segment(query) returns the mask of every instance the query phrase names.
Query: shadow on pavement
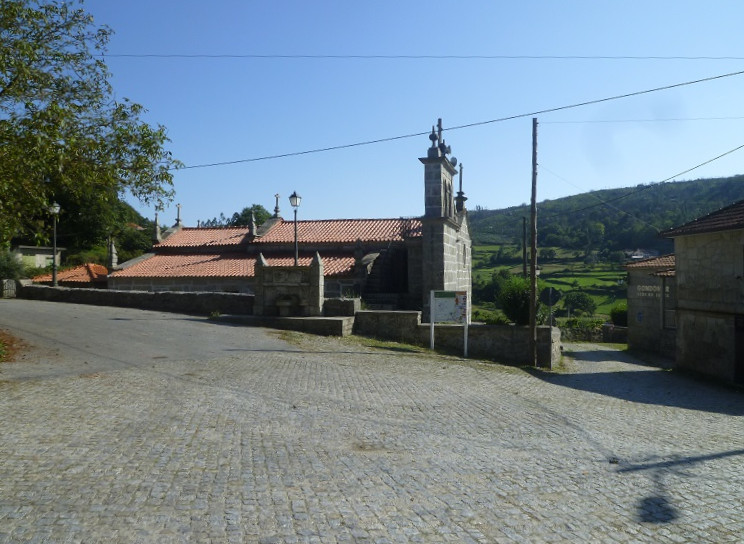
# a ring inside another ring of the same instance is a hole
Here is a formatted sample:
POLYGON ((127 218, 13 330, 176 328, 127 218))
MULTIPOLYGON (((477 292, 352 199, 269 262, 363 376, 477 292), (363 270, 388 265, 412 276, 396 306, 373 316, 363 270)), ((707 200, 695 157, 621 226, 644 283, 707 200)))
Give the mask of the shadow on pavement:
POLYGON ((528 371, 536 377, 551 384, 608 396, 638 403, 668 406, 701 411, 731 415, 744 415, 744 395, 723 387, 697 381, 689 377, 662 370, 638 370, 561 374, 552 373, 530 367, 528 371))
POLYGON ((637 507, 637 514, 640 522, 653 523, 659 524, 672 522, 679 517, 679 512, 672 503, 664 483, 664 475, 667 470, 682 469, 689 468, 695 464, 724 458, 744 455, 744 449, 740 449, 705 455, 679 457, 667 460, 632 464, 617 471, 619 473, 625 473, 645 471, 649 471, 655 487, 654 493, 639 500, 637 507))

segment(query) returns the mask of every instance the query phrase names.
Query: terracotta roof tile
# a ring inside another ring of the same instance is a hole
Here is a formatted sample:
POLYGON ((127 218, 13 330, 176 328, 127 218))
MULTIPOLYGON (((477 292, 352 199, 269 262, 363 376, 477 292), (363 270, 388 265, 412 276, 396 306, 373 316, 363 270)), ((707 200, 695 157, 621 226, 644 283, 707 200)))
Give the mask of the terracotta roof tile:
MULTIPOLYGON (((299 243, 352 243, 359 240, 363 242, 386 241, 402 241, 408 238, 421 236, 421 219, 400 219, 362 219, 297 221, 299 243)), ((264 235, 256 239, 254 243, 287 243, 294 242, 294 221, 281 221, 274 226, 264 235)))
POLYGON ((165 248, 221 247, 238 246, 246 242, 249 231, 249 227, 225 227, 221 228, 184 228, 172 234, 167 238, 154 246, 154 249, 165 248))
MULTIPOLYGON (((58 282, 71 283, 84 283, 101 282, 105 281, 108 274, 108 269, 104 266, 93 263, 89 263, 66 270, 58 271, 57 276, 58 282)), ((33 278, 31 282, 38 283, 52 282, 52 274, 44 274, 33 278)))
POLYGON ((744 229, 744 199, 731 205, 694 220, 681 226, 670 229, 661 233, 662 237, 671 237, 727 230, 731 230, 744 229))
POLYGON ((625 269, 649 269, 662 268, 673 269, 675 266, 675 254, 668 254, 662 256, 645 259, 627 264, 625 269))
MULTIPOLYGON (((114 272, 111 276, 117 278, 149 277, 160 278, 187 277, 239 277, 250 278, 254 276, 254 268, 257 256, 243 253, 224 253, 222 254, 191 254, 169 255, 155 255, 126 269, 114 272)), ((349 255, 322 255, 325 276, 340 276, 353 272, 355 261, 354 257, 349 255)), ((270 266, 290 266, 294 264, 294 255, 288 255, 272 256, 266 259, 270 266)), ((312 256, 300 256, 299 266, 309 266, 312 260, 312 256)))

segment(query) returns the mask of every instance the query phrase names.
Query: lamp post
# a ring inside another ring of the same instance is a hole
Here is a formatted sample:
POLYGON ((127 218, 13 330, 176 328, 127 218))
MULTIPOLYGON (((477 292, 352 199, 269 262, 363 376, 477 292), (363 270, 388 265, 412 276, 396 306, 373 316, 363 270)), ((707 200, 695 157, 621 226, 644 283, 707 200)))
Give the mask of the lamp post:
POLYGON ((58 215, 60 211, 60 205, 55 201, 48 210, 53 214, 54 218, 53 227, 53 251, 52 274, 52 283, 53 287, 57 287, 58 283, 57 282, 57 221, 58 215))
POLYGON ((298 241, 297 220, 297 216, 298 208, 301 202, 301 196, 294 191, 289 197, 290 204, 294 209, 294 265, 298 267, 298 241))

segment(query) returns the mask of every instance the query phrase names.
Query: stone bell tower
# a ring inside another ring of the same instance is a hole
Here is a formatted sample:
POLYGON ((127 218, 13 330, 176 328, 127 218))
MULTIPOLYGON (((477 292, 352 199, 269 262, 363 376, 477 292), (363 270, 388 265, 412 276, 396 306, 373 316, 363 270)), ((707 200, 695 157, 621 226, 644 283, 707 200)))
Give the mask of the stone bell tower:
POLYGON ((465 197, 461 185, 456 199, 453 186, 453 179, 456 173, 457 159, 448 156, 452 152, 442 136, 442 120, 438 119, 437 128, 433 127, 429 137, 431 144, 427 151, 427 156, 419 159, 424 165, 425 212, 422 218, 422 253, 423 321, 429 321, 429 295, 431 290, 468 291, 468 301, 472 295, 471 278, 471 243, 468 226, 467 211, 464 206, 465 197))

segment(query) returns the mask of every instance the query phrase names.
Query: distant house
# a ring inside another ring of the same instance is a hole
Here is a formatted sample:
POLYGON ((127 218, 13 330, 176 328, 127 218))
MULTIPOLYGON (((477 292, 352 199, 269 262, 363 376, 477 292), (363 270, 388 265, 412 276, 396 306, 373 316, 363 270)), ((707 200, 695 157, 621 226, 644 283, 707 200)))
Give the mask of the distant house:
MULTIPOLYGON (((70 269, 58 271, 57 276, 58 285, 66 287, 85 288, 107 288, 107 281, 108 269, 104 266, 93 263, 88 263, 70 269)), ((52 274, 45 274, 32 278, 32 283, 52 285, 52 274)))
MULTIPOLYGON (((424 216, 415 218, 303 220, 296 223, 300 266, 308 268, 317 252, 323 264, 325 298, 359 295, 371 306, 378 305, 402 309, 422 309, 427 320, 430 290, 471 291, 471 244, 460 169, 460 190, 455 192, 453 180, 456 173, 456 161, 449 158, 450 148, 443 142, 441 120, 436 131, 433 127, 426 157, 419 159, 424 165, 424 216)), ((176 225, 161 235, 156 219, 156 241, 150 253, 120 265, 109 277, 109 287, 115 289, 203 291, 219 291, 254 293, 256 263, 260 260, 270 266, 290 266, 294 264, 295 223, 280 217, 278 200, 274 216, 259 227, 254 224, 243 227, 209 228, 185 228, 178 219, 176 225)))
POLYGON ((676 300, 675 255, 665 255, 626 264, 627 275, 628 323, 627 340, 629 348, 651 352, 674 359, 676 346, 676 300))
POLYGON ((676 326, 676 366, 720 378, 729 382, 744 383, 744 200, 686 224, 663 232, 663 236, 673 238, 675 247, 675 268, 677 291, 676 326))
MULTIPOLYGON (((16 257, 24 266, 32 268, 44 268, 53 264, 53 257, 54 251, 53 247, 19 245, 12 250, 16 257)), ((65 248, 57 247, 56 264, 59 265, 61 260, 61 255, 65 248)))

